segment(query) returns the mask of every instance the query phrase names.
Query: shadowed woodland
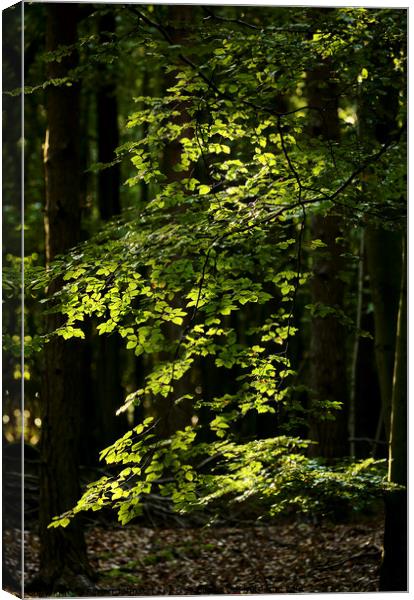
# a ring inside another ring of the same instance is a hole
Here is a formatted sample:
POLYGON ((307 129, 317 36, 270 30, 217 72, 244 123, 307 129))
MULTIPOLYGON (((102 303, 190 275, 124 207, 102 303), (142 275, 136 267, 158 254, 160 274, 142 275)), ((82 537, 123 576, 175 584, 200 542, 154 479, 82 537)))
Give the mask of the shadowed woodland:
POLYGON ((33 3, 13 7, 3 12, 3 299, 3 588, 21 596, 21 576, 26 597, 52 596, 407 591, 406 36, 407 12, 403 9, 254 7, 185 5, 33 3), (24 446, 24 520, 20 518, 22 441, 24 446), (24 136, 21 129, 23 86, 24 136), (24 182, 24 215, 20 204, 24 182), (24 83, 20 77, 24 51, 24 83))

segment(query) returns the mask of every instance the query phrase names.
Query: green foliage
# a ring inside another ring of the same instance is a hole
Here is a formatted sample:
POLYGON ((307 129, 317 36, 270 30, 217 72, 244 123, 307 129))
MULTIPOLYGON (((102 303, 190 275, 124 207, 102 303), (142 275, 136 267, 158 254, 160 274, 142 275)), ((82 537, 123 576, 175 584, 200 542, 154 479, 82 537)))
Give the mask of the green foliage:
MULTIPOLYGON (((64 284, 46 303, 47 310, 60 311, 65 321, 55 333, 65 339, 84 336, 84 324, 93 317, 99 335, 119 335, 130 353, 155 357, 141 387, 128 396, 120 412, 147 399, 173 405, 191 399, 195 414, 208 410, 211 421, 175 432, 169 439, 159 440, 157 422, 147 419, 100 454, 107 464, 123 466, 119 473, 90 484, 76 507, 52 521, 51 526, 66 526, 75 513, 113 506, 124 524, 141 512, 143 500, 154 490, 170 498, 179 512, 225 501, 259 503, 272 515, 291 506, 304 510, 324 509, 337 497, 351 503, 381 488, 382 480, 376 462, 332 468, 304 457, 309 441, 284 437, 241 443, 240 423, 247 414, 275 413, 290 408, 295 372, 289 360, 288 343, 297 331, 292 322, 298 293, 309 277, 303 256, 325 251, 324 241, 302 239, 308 215, 341 212, 354 224, 368 218, 375 222, 385 209, 394 224, 400 219, 404 186, 401 163, 404 102, 400 101, 400 127, 389 143, 382 146, 372 140, 361 149, 355 121, 349 122, 360 86, 368 86, 378 77, 367 58, 377 29, 393 41, 391 74, 400 83, 404 71, 397 43, 405 35, 393 13, 354 8, 315 12, 311 18, 303 9, 270 12, 282 19, 252 17, 254 23, 240 34, 240 24, 219 20, 212 29, 198 19, 182 44, 172 44, 161 25, 155 28, 145 8, 134 12, 139 27, 147 26, 138 39, 150 64, 164 64, 172 85, 163 94, 134 98, 136 108, 126 123, 131 139, 118 148, 114 163, 94 165, 96 170, 129 160, 131 174, 124 183, 132 188, 143 182, 155 191, 145 203, 139 202, 67 255, 57 259, 45 275, 32 270, 32 293, 58 277, 64 284), (328 57, 338 86, 348 90, 341 125, 342 144, 328 144, 309 134, 315 114, 304 98, 306 75, 328 57), (179 381, 208 362, 232 381, 227 392, 211 399, 198 396, 196 376, 188 379, 186 395, 178 397, 179 381), (381 182, 374 197, 364 193, 361 173, 381 182), (207 474, 197 466, 207 459, 215 460, 214 469, 207 474), (165 164, 165 156, 174 148, 173 177, 165 164), (287 108, 277 111, 276 99, 286 100, 287 108), (242 332, 235 323, 248 323, 242 332), (206 431, 212 442, 204 443, 206 431)), ((308 305, 311 318, 335 317, 352 326, 349 316, 328 305, 308 305)), ((326 418, 339 406, 323 399, 318 402, 326 418)))
POLYGON ((51 522, 50 527, 67 526, 74 515, 81 511, 95 511, 109 505, 117 510, 119 520, 123 525, 142 513, 143 505, 152 492, 171 498, 176 511, 183 513, 204 509, 207 505, 213 515, 231 507, 247 505, 250 514, 255 513, 264 518, 293 509, 304 513, 331 514, 341 508, 362 509, 386 489, 384 461, 367 460, 327 466, 320 460, 307 458, 304 453, 311 441, 283 436, 240 444, 228 441, 219 441, 208 444, 193 444, 197 433, 190 427, 176 433, 168 440, 156 441, 147 420, 145 425, 137 427, 100 454, 107 464, 119 463, 123 467, 115 476, 102 478, 89 486, 76 506, 51 522))

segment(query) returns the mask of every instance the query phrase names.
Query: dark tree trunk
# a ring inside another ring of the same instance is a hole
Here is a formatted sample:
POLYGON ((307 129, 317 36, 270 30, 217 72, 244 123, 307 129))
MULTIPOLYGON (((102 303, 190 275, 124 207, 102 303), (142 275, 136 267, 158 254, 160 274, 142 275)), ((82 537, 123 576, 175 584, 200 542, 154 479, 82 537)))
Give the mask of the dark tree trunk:
POLYGON ((380 571, 380 579, 379 590, 389 592, 407 591, 407 541, 408 530, 407 507, 407 494, 406 490, 388 491, 385 497, 385 521, 383 547, 383 554, 380 571))
POLYGON ((114 337, 107 337, 99 336, 96 360, 96 374, 97 378, 96 383, 97 405, 96 409, 97 427, 97 436, 100 449, 112 443, 126 432, 127 425, 127 421, 124 413, 116 417, 116 412, 123 403, 124 399, 124 392, 121 383, 120 346, 118 338, 114 337))
MULTIPOLYGON (((406 248, 404 248, 397 331, 390 424, 389 463, 389 481, 404 487, 407 485, 407 296, 407 281, 406 248)), ((407 591, 407 495, 406 488, 387 492, 385 499, 385 523, 383 557, 380 573, 380 591, 407 591)))
MULTIPOLYGON (((381 400, 382 423, 379 423, 378 434, 383 426, 388 441, 390 432, 390 421, 393 371, 394 367, 396 332, 401 279, 401 232, 388 230, 380 225, 368 225, 366 229, 366 246, 367 264, 374 312, 375 332, 375 352, 381 400)), ((371 94, 360 94, 358 112, 360 142, 367 145, 368 152, 373 143, 387 144, 397 128, 397 118, 399 102, 399 93, 398 88, 385 84, 383 79, 378 78, 376 82, 377 94, 373 98, 371 94)), ((367 173, 365 178, 365 187, 368 193, 377 193, 380 184, 367 173)), ((377 50, 379 56, 385 51, 380 38, 373 43, 371 61, 375 64, 377 50)), ((380 65, 386 74, 390 66, 380 65)), ((384 222, 388 216, 384 207, 384 222)), ((402 48, 395 48, 396 55, 402 48)))
POLYGON ((380 420, 381 407, 380 394, 375 357, 374 339, 374 318, 372 312, 367 312, 367 303, 371 301, 369 295, 365 294, 362 314, 361 327, 363 331, 367 331, 372 335, 372 339, 367 337, 360 338, 357 362, 355 407, 356 437, 356 458, 364 458, 369 455, 378 458, 386 458, 387 450, 385 434, 380 430, 378 434, 378 424, 380 420))
MULTIPOLYGON (((336 401, 342 403, 342 408, 334 413, 334 419, 322 420, 316 416, 311 418, 309 437, 319 443, 311 449, 312 453, 331 459, 343 456, 348 453, 346 351, 345 345, 346 331, 336 316, 316 317, 311 318, 310 331, 310 370, 311 408, 315 407, 315 401, 336 401)), ((344 285, 339 276, 344 267, 344 262, 341 255, 344 251, 343 241, 343 225, 341 216, 333 213, 326 216, 319 215, 312 217, 311 230, 312 239, 319 239, 327 245, 322 251, 316 251, 313 256, 313 275, 310 288, 312 303, 326 305, 339 309, 343 308, 344 285)), ((307 89, 310 104, 321 109, 316 114, 311 133, 327 143, 338 141, 340 136, 336 85, 330 81, 331 73, 329 63, 325 63, 308 74, 307 89)))
MULTIPOLYGON (((81 413, 80 398, 80 347, 77 341, 64 341, 59 337, 55 337, 45 346, 41 397, 42 421, 40 480, 40 513, 39 520, 40 542, 40 578, 45 587, 45 591, 57 591, 61 589, 80 591, 88 585, 87 577, 90 573, 84 537, 79 522, 73 522, 65 529, 47 529, 53 517, 74 506, 80 495, 78 471, 78 456, 81 413)), ((49 87, 47 94, 47 132, 44 153, 46 191, 45 232, 46 263, 50 264, 56 256, 76 244, 80 235, 79 122, 79 88, 76 83, 71 86, 49 87)), ((71 45, 77 42, 77 4, 48 4, 47 9, 47 28, 46 51, 55 51, 61 44, 71 45)), ((76 50, 58 62, 49 63, 48 76, 52 78, 65 77, 78 63, 76 50)), ((50 333, 61 324, 61 317, 55 313, 46 316, 46 328, 50 333)), ((52 294, 61 286, 60 282, 53 282, 47 293, 52 294)))
POLYGON ((393 369, 394 365, 400 281, 401 281, 401 233, 369 225, 366 229, 366 237, 367 263, 369 275, 372 301, 374 309, 375 335, 375 354, 381 399, 383 421, 386 438, 389 440, 393 369))
MULTIPOLYGON (((389 456, 389 481, 403 486, 407 486, 407 377, 406 364, 407 360, 406 251, 403 235, 398 231, 390 231, 380 226, 369 226, 366 233, 367 257, 375 324, 375 352, 381 399, 383 424, 388 442, 389 456)), ((380 573, 380 591, 407 591, 407 496, 405 488, 387 492, 385 496, 385 523, 383 557, 380 573)), ((396 129, 399 101, 399 90, 384 83, 382 78, 377 80, 378 95, 373 98, 369 95, 361 95, 359 109, 360 133, 361 141, 369 146, 376 141, 381 144, 389 143, 396 129)), ((381 183, 367 175, 365 188, 375 194, 381 183)), ((381 51, 381 39, 377 39, 373 47, 371 60, 375 63, 377 49, 381 51)), ((384 221, 388 217, 384 209, 384 221)), ((402 49, 395 48, 396 53, 402 49)))
MULTIPOLYGON (((116 85, 114 73, 109 71, 101 74, 104 81, 97 92, 96 98, 97 106, 98 161, 104 163, 110 163, 115 157, 115 150, 119 145, 118 106, 116 85)), ((100 216, 105 221, 121 212, 120 199, 120 165, 116 164, 109 168, 100 171, 98 177, 98 201, 100 216)), ((115 32, 116 27, 114 15, 110 13, 100 18, 99 24, 101 43, 106 41, 107 35, 115 32)))
MULTIPOLYGON (((81 372, 80 376, 82 381, 81 392, 82 414, 80 450, 81 461, 83 466, 95 466, 98 462, 98 449, 94 433, 96 426, 96 416, 94 411, 93 362, 93 348, 92 325, 91 320, 85 320, 83 326, 85 339, 82 345, 81 372)), ((93 95, 89 89, 82 89, 80 97, 80 119, 79 123, 80 133, 80 195, 81 217, 81 230, 80 234, 81 242, 88 239, 90 235, 90 223, 93 208, 91 200, 95 190, 93 189, 94 179, 88 168, 91 162, 91 129, 90 124, 92 113, 94 109, 92 101, 93 95)), ((85 7, 78 7, 78 14, 81 9, 85 7)))
MULTIPOLYGON (((123 389, 121 383, 120 344, 118 337, 99 336, 98 342, 96 364, 96 392, 97 396, 96 419, 97 446, 101 449, 114 441, 125 433, 127 425, 125 414, 117 417, 115 412, 123 403, 123 389)), ((110 71, 110 66, 102 73, 103 83, 96 94, 97 122, 98 161, 104 163, 113 161, 115 154, 115 150, 119 145, 118 106, 115 73, 110 71)), ((98 172, 98 202, 100 217, 104 222, 121 213, 120 196, 120 165, 116 164, 98 172)), ((115 18, 111 12, 100 18, 99 25, 101 43, 105 42, 109 34, 114 33, 116 28, 115 18)))

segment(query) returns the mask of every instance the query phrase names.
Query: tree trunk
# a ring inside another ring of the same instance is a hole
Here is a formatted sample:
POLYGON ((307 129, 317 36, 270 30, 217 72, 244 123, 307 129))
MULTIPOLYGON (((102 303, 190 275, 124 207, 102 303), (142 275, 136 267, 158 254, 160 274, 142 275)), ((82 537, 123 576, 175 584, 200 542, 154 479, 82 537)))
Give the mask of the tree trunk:
MULTIPOLYGON (((96 98, 97 108, 98 162, 107 163, 113 160, 115 156, 114 152, 119 145, 118 106, 116 84, 114 80, 114 74, 110 72, 108 67, 108 72, 103 73, 104 81, 97 92, 96 98)), ((120 164, 115 164, 110 168, 99 171, 98 178, 98 201, 100 216, 105 221, 121 212, 120 199, 120 164)), ((107 37, 104 33, 114 33, 116 28, 114 15, 110 13, 100 18, 99 25, 101 43, 105 42, 107 37)))
MULTIPOLYGON (((124 395, 121 383, 120 342, 118 336, 99 336, 98 341, 96 364, 96 376, 97 404, 95 412, 97 425, 97 438, 98 447, 105 447, 125 433, 127 427, 126 414, 116 417, 116 411, 123 404, 124 395)), ((96 95, 97 117, 97 125, 98 161, 104 163, 110 163, 115 158, 115 150, 119 145, 118 106, 114 73, 110 73, 110 64, 107 70, 102 73, 103 83, 96 95)), ((98 202, 100 217, 104 222, 121 213, 120 196, 120 165, 116 164, 109 168, 99 171, 98 178, 98 202)), ((110 12, 99 19, 100 40, 104 44, 108 33, 115 33, 116 25, 114 15, 110 12)))
MULTIPOLYGON (((346 456, 348 452, 347 425, 347 394, 345 329, 336 316, 311 318, 310 331, 310 370, 311 408, 315 406, 315 401, 337 401, 342 403, 342 408, 334 413, 334 419, 321 419, 316 416, 311 418, 309 436, 319 444, 311 448, 311 453, 330 459, 346 456)), ((312 218, 311 225, 312 239, 321 239, 326 245, 322 252, 318 251, 314 252, 313 273, 310 290, 312 304, 328 305, 339 309, 343 308, 344 285, 340 278, 340 273, 344 268, 344 262, 341 255, 344 251, 343 243, 342 218, 335 214, 317 215, 312 218)), ((330 80, 330 70, 329 61, 325 63, 308 74, 307 90, 310 105, 320 108, 313 124, 311 134, 319 137, 327 143, 338 140, 340 135, 336 87, 330 80)))
POLYGON ((372 299, 374 310, 375 334, 375 354, 380 390, 383 420, 385 430, 386 438, 389 440, 393 370, 394 364, 399 294, 401 278, 401 233, 390 231, 372 226, 367 226, 365 237, 366 241, 367 261, 372 299))
MULTIPOLYGON (((384 426, 389 448, 389 481, 403 486, 407 484, 407 454, 406 441, 407 430, 406 343, 407 312, 406 301, 406 254, 405 243, 400 232, 387 230, 379 226, 368 226, 366 234, 367 259, 375 321, 375 350, 384 426)), ((380 573, 380 591, 407 591, 407 496, 405 488, 385 493, 385 520, 383 557, 380 573)), ((378 94, 374 99, 369 94, 361 95, 359 105, 360 139, 370 145, 373 139, 381 144, 389 143, 397 127, 397 118, 400 99, 398 89, 384 82, 379 76, 376 82, 378 94)), ((372 60, 375 65, 376 53, 383 50, 380 37, 373 46, 372 60)), ((374 194, 380 183, 367 174, 366 181, 367 189, 371 184, 374 194)), ((402 49, 398 47, 393 49, 396 54, 402 49)), ((377 436, 382 425, 378 424, 377 436)))
MULTIPOLYGON (((79 521, 73 522, 65 529, 47 529, 53 517, 74 506, 80 495, 78 472, 78 455, 81 412, 80 401, 80 349, 78 341, 66 341, 56 336, 45 346, 41 396, 42 420, 40 479, 40 578, 47 591, 69 590, 80 591, 89 585, 86 577, 90 574, 84 537, 79 521)), ((45 229, 46 265, 50 264, 56 256, 79 242, 80 228, 79 148, 79 88, 76 83, 71 86, 49 86, 47 93, 47 131, 44 153, 46 192, 45 229)), ((47 9, 46 51, 55 51, 61 44, 70 45, 77 43, 77 5, 49 4, 47 9)), ((48 74, 50 78, 65 77, 78 63, 76 50, 60 61, 49 63, 48 74)), ((63 322, 59 314, 49 314, 46 318, 46 330, 52 332, 63 322)), ((62 282, 54 282, 47 291, 51 295, 58 289, 62 282)))
MULTIPOLYGON (((311 341, 310 345, 312 402, 318 401, 338 401, 342 403, 341 409, 334 412, 334 418, 329 420, 312 417, 309 436, 319 444, 314 448, 314 453, 329 459, 345 456, 348 452, 347 427, 347 395, 345 329, 336 316, 328 316, 323 318, 315 317, 311 319, 311 341)), ((324 304, 342 309, 344 285, 338 278, 338 274, 343 266, 340 255, 343 249, 335 240, 341 236, 341 220, 334 216, 317 217, 312 220, 312 234, 315 239, 321 239, 327 246, 324 254, 314 262, 311 289, 311 302, 324 304)))
MULTIPOLYGON (((375 354, 380 390, 382 421, 378 425, 376 437, 380 437, 383 427, 388 441, 390 433, 390 423, 392 384, 395 352, 395 345, 401 278, 401 232, 391 231, 378 225, 368 225, 366 229, 366 244, 367 264, 374 310, 375 336, 375 354)), ((369 94, 360 93, 358 110, 359 132, 360 142, 370 148, 375 141, 381 144, 388 144, 397 127, 397 119, 399 103, 399 89, 386 83, 377 75, 376 86, 377 94, 374 98, 369 94)), ((373 43, 371 59, 373 65, 384 50, 381 38, 373 43)), ((375 193, 375 188, 379 189, 380 182, 373 180, 370 174, 366 173, 364 177, 366 189, 375 193)), ((387 67, 382 64, 379 73, 383 70, 387 73, 387 67)), ((401 48, 397 47, 393 50, 397 56, 401 48)), ((385 208, 384 221, 387 218, 385 208)))
POLYGON ((360 237, 359 246, 359 262, 358 266, 357 295, 357 301, 355 322, 356 330, 353 344, 350 381, 349 403, 348 424, 348 429, 350 444, 350 449, 349 453, 351 458, 356 458, 356 446, 355 442, 356 432, 356 385, 358 358, 359 350, 360 334, 362 315, 363 296, 364 284, 364 229, 359 232, 360 237))
POLYGON ((407 494, 406 490, 407 480, 407 305, 406 290, 407 280, 406 249, 403 241, 403 261, 398 318, 394 371, 393 376, 392 399, 390 426, 389 459, 389 467, 388 480, 405 488, 387 492, 385 499, 385 523, 383 556, 380 573, 380 591, 407 591, 407 494))
MULTIPOLYGON (((158 428, 159 433, 161 437, 169 437, 176 431, 182 429, 190 423, 193 412, 192 401, 187 399, 177 404, 176 399, 189 392, 190 381, 188 375, 184 375, 179 381, 175 382, 174 391, 168 398, 160 398, 155 401, 155 411, 161 418, 158 428)), ((170 37, 175 44, 185 44, 186 38, 186 31, 185 26, 190 23, 193 7, 187 6, 169 5, 168 10, 168 20, 173 26, 169 28, 170 37)), ((173 168, 180 162, 182 146, 178 139, 169 143, 165 148, 163 160, 165 173, 169 183, 181 180, 189 176, 191 170, 177 172, 173 168)), ((191 120, 188 110, 188 104, 184 101, 176 104, 175 110, 180 113, 171 119, 178 125, 183 125, 191 120)), ((177 332, 177 328, 166 323, 165 334, 168 339, 175 341, 179 339, 181 332, 177 332)), ((176 72, 172 71, 166 78, 166 90, 176 83, 176 72)), ((194 133, 193 128, 186 128, 181 132, 181 137, 193 138, 194 133)), ((182 305, 182 300, 178 298, 173 301, 176 307, 182 305)), ((179 207, 173 210, 180 210, 179 207)))

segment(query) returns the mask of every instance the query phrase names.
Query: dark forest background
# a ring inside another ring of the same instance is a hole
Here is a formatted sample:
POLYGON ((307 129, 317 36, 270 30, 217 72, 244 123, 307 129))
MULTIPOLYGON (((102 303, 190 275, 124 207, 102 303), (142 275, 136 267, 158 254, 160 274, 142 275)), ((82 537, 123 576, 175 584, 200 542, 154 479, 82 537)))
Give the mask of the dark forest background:
MULTIPOLYGON (((222 7, 163 5, 36 4, 24 5, 24 141, 20 127, 20 7, 3 11, 3 338, 3 521, 19 529, 19 463, 22 437, 25 457, 25 527, 41 533, 40 570, 32 589, 84 589, 93 578, 84 547, 88 518, 70 513, 89 483, 115 473, 112 466, 99 461, 99 453, 134 428, 155 426, 139 460, 121 459, 125 465, 153 466, 158 478, 145 478, 138 505, 115 504, 122 494, 99 503, 97 517, 112 523, 114 503, 121 521, 170 523, 175 509, 191 521, 197 512, 206 523, 213 514, 236 522, 305 512, 345 519, 354 511, 385 505, 385 534, 380 586, 384 590, 406 590, 406 79, 406 11, 394 9, 222 7), (21 210, 21 153, 24 148, 24 223, 21 210), (53 517, 68 513, 64 527, 48 528, 53 517), (22 314, 19 281, 25 267, 24 310, 22 314), (172 443, 170 454, 156 453, 167 439, 172 443), (269 492, 271 481, 278 481, 282 491, 269 492), (24 415, 20 407, 22 378, 24 382, 24 415), (20 257, 22 226, 24 230, 24 257, 20 257), (159 374, 172 364, 172 376, 159 374), (286 460, 296 461, 294 476, 286 460), (25 349, 24 369, 21 364, 21 343, 25 349), (213 495, 227 484, 226 493, 213 495)), ((85 496, 81 510, 92 509, 85 496)), ((5 569, 3 581, 16 578, 5 569)))

